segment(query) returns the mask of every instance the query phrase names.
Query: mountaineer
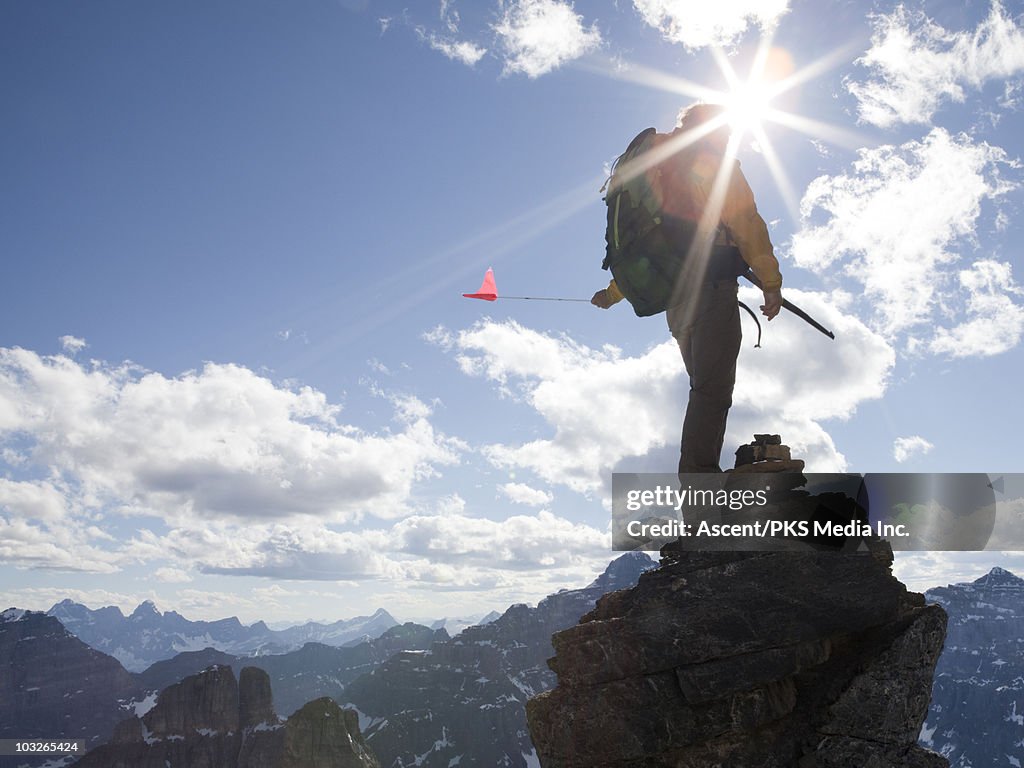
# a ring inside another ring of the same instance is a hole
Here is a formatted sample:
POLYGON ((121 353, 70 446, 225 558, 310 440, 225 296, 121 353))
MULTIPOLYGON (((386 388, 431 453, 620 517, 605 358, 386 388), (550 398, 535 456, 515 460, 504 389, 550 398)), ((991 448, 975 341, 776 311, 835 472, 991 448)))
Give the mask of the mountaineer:
POLYGON ((760 311, 771 321, 783 307, 782 278, 765 223, 757 210, 752 192, 736 161, 723 168, 730 132, 722 106, 696 103, 682 111, 675 131, 660 135, 651 127, 636 137, 614 166, 607 187, 608 218, 606 267, 614 275, 607 288, 595 293, 590 303, 606 309, 626 297, 640 316, 666 311, 668 326, 680 349, 691 386, 682 429, 679 472, 721 472, 720 457, 735 383, 737 359, 741 342, 737 276, 753 272, 752 280, 762 288, 764 301, 760 311), (716 186, 720 170, 724 177, 716 186))

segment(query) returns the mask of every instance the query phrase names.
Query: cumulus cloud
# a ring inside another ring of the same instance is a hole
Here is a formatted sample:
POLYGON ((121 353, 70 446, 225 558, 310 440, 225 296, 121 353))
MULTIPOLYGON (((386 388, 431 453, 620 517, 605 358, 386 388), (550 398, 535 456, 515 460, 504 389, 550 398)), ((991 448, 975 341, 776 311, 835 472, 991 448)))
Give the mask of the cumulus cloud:
MULTIPOLYGON (((671 339, 631 358, 611 346, 595 351, 566 337, 544 334, 512 322, 484 321, 456 334, 437 332, 433 337, 446 343, 465 374, 489 379, 500 390, 525 402, 547 422, 552 434, 524 443, 497 443, 484 446, 484 453, 499 467, 529 470, 548 483, 566 486, 584 494, 604 488, 612 471, 672 471, 678 459, 678 439, 686 395, 683 367, 677 346, 671 339)), ((886 341, 849 314, 842 314, 825 296, 792 290, 790 298, 832 327, 844 343, 831 344, 792 316, 775 322, 766 331, 765 349, 742 352, 727 445, 749 442, 754 432, 779 431, 813 471, 844 470, 845 461, 820 422, 848 418, 862 401, 882 396, 896 356, 886 341)))
POLYGON ((159 539, 162 546, 184 560, 197 562, 199 571, 209 574, 255 576, 279 579, 331 581, 369 579, 400 579, 403 574, 401 567, 387 551, 390 547, 384 530, 348 531, 340 532, 321 526, 277 524, 273 526, 255 526, 243 531, 232 526, 210 529, 185 528, 176 529, 159 539))
MULTIPOLYGON (((940 323, 939 338, 943 338, 942 323, 961 323, 965 311, 976 323, 970 332, 992 319, 992 307, 1009 299, 1009 274, 986 263, 961 276, 957 269, 963 247, 971 245, 984 203, 995 200, 1017 186, 1001 178, 1002 169, 1015 165, 1000 148, 935 127, 923 140, 862 150, 849 172, 817 178, 810 184, 801 203, 802 228, 792 239, 792 256, 798 265, 820 272, 836 271, 860 283, 869 302, 875 326, 889 337, 925 323, 940 323), (946 300, 938 307, 937 294, 946 300)), ((938 349, 950 346, 943 342, 938 349)))
POLYGON ((660 30, 667 40, 682 44, 690 50, 716 45, 728 46, 738 41, 752 24, 764 29, 772 28, 788 10, 788 0, 724 0, 720 2, 705 2, 701 0, 633 0, 634 6, 646 23, 660 30))
POLYGON ((965 321, 949 329, 939 328, 930 344, 931 351, 937 354, 953 357, 990 356, 1005 352, 1018 345, 1024 332, 1024 306, 1010 297, 1024 294, 1012 279, 1011 264, 989 260, 983 260, 974 263, 970 268, 959 272, 959 284, 967 296, 965 321))
MULTIPOLYGON (((280 385, 239 366, 209 365, 173 378, 129 365, 81 364, 65 356, 45 357, 23 349, 1 349, 0 354, 0 445, 17 443, 18 467, 26 479, 0 478, 0 562, 20 567, 109 573, 138 565, 150 566, 156 583, 185 583, 205 573, 308 581, 417 583, 446 590, 523 589, 534 595, 553 569, 562 573, 599 570, 610 543, 606 532, 544 512, 495 520, 477 518, 457 493, 425 501, 412 490, 458 459, 467 446, 432 429, 430 406, 412 396, 383 393, 395 413, 393 428, 370 432, 344 424, 340 408, 312 388, 280 385), (132 515, 134 532, 127 540, 110 534, 122 517, 132 515)), ((550 496, 521 483, 505 487, 510 498, 535 503, 550 496)), ((206 612, 208 594, 197 591, 191 601, 178 592, 177 605, 206 612)))
POLYGON ((413 516, 397 523, 390 535, 401 553, 421 557, 424 563, 439 560, 450 566, 472 566, 471 570, 500 565, 503 569, 526 570, 564 565, 582 558, 592 558, 595 552, 609 551, 610 535, 591 527, 572 522, 543 510, 534 515, 515 515, 500 521, 462 516, 413 516))
POLYGON ((123 557, 89 544, 89 539, 80 525, 72 524, 51 525, 35 523, 17 518, 4 518, 10 508, 0 505, 0 563, 12 565, 21 568, 33 568, 86 573, 112 573, 118 571, 124 561, 123 557))
POLYGON ((519 483, 508 483, 500 486, 500 490, 507 498, 516 503, 532 506, 544 506, 550 504, 554 498, 551 493, 537 489, 525 484, 519 483))
POLYGON ((665 442, 663 415, 651 404, 672 401, 671 392, 678 388, 679 370, 678 352, 664 345, 636 358, 623 358, 616 349, 591 350, 566 337, 553 337, 513 323, 484 322, 457 334, 453 339, 460 369, 468 375, 486 377, 503 390, 521 397, 554 428, 554 436, 521 444, 491 444, 483 450, 497 466, 527 468, 549 483, 559 483, 584 493, 600 487, 601 474, 626 456, 641 456, 665 442))
POLYGON ((72 355, 76 354, 88 345, 84 339, 68 335, 66 335, 59 338, 59 342, 64 351, 72 355))
POLYGON ((571 3, 560 0, 513 0, 504 11, 502 19, 493 28, 499 39, 505 55, 505 73, 522 73, 531 78, 539 77, 600 46, 602 37, 595 27, 586 28, 580 15, 576 14, 571 3))
MULTIPOLYGON (((411 397, 393 397, 399 428, 373 434, 339 422, 340 407, 329 403, 324 394, 308 387, 286 388, 241 366, 208 364, 202 370, 172 377, 131 367, 96 363, 88 368, 64 356, 45 357, 23 349, 0 349, 0 443, 17 438, 30 444, 31 462, 65 482, 65 495, 81 508, 153 515, 169 521, 227 516, 245 520, 285 518, 299 515, 334 521, 352 520, 367 514, 388 518, 402 515, 414 481, 435 474, 440 466, 457 462, 459 443, 435 432, 429 421, 429 408, 411 397)), ((38 516, 60 514, 53 494, 40 485, 30 489, 4 485, 8 507, 34 505, 38 516)))
MULTIPOLYGON (((506 571, 527 571, 542 567, 572 567, 584 562, 596 562, 595 553, 607 553, 610 543, 607 533, 542 511, 534 515, 515 515, 502 520, 480 519, 451 506, 439 514, 414 514, 385 528, 340 532, 324 526, 288 524, 237 526, 223 523, 177 528, 163 535, 141 530, 124 553, 143 561, 159 557, 194 564, 199 573, 254 576, 278 579, 319 581, 362 580, 441 582, 449 588, 477 589, 482 585, 504 583, 506 571)), ((176 567, 161 570, 176 576, 184 571, 176 567)))
POLYGON ((916 455, 925 454, 929 452, 934 448, 933 444, 922 437, 916 436, 900 437, 895 440, 893 446, 893 457, 898 463, 902 463, 916 455))
MULTIPOLYGON (((858 319, 849 304, 850 296, 837 292, 830 294, 788 288, 785 296, 835 333, 836 341, 831 341, 787 311, 765 328, 764 348, 756 350, 745 348, 741 353, 726 442, 727 447, 749 442, 755 433, 780 433, 795 456, 804 459, 810 472, 846 471, 847 463, 824 425, 831 420, 843 421, 852 417, 861 403, 884 397, 895 362, 895 351, 887 340, 858 319)), ((741 299, 753 306, 761 300, 761 294, 752 288, 741 289, 741 299)))
POLYGON ((857 100, 860 119, 882 127, 903 123, 926 124, 945 101, 964 102, 967 88, 979 90, 988 80, 1011 77, 1024 71, 1024 28, 1006 14, 1001 2, 995 1, 988 16, 972 31, 950 32, 919 11, 912 11, 901 5, 891 13, 875 16, 872 46, 857 62, 869 69, 871 74, 865 82, 849 81, 847 87, 857 100))
POLYGON ((65 495, 51 481, 16 481, 0 478, 0 509, 13 519, 33 520, 53 523, 61 521, 68 512, 65 495))

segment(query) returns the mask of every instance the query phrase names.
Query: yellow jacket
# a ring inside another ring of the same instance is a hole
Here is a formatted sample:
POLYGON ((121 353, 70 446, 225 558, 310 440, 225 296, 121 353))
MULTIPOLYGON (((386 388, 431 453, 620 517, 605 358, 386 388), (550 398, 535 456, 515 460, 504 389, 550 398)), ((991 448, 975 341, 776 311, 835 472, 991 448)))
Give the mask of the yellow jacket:
MULTIPOLYGON (((781 290, 782 278, 765 223, 757 210, 752 191, 742 172, 738 161, 734 161, 719 220, 724 227, 730 242, 721 244, 732 244, 738 247, 742 257, 762 283, 765 291, 781 290)), ((688 172, 689 202, 702 210, 707 204, 722 158, 721 154, 708 146, 700 144, 694 148, 680 152, 679 161, 672 170, 688 172)), ((614 303, 624 298, 613 278, 608 287, 609 299, 614 303)), ((686 216, 685 212, 673 211, 673 200, 669 199, 663 202, 666 213, 681 213, 686 216)), ((662 188, 673 189, 673 183, 666 183, 662 188)))

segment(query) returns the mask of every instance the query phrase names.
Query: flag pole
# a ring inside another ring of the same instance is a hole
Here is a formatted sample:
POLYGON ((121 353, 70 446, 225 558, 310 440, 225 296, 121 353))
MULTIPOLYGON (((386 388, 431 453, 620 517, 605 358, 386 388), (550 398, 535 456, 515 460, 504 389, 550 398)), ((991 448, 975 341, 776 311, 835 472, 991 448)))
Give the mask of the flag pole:
POLYGON ((505 299, 527 300, 546 301, 556 301, 579 302, 590 302, 590 299, 576 298, 550 297, 538 297, 516 296, 497 296, 496 300, 505 299))

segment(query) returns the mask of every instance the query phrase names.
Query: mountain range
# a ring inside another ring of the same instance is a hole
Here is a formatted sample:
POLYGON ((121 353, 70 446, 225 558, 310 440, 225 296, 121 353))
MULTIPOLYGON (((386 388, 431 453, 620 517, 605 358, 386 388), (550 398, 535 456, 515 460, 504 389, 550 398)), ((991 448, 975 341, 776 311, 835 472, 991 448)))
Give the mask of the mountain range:
POLYGON ((272 630, 261 620, 247 627, 234 617, 209 622, 188 620, 176 611, 160 612, 152 601, 144 601, 127 617, 116 607, 105 607, 95 610, 70 600, 64 600, 54 605, 47 613, 60 621, 71 633, 90 646, 119 660, 126 670, 140 672, 157 662, 171 658, 179 653, 212 647, 227 653, 243 656, 279 654, 297 649, 310 641, 338 647, 374 638, 400 623, 383 608, 368 616, 361 616, 328 624, 310 622, 280 630, 272 630))
MULTIPOLYGON (((85 644, 50 613, 10 610, 3 613, 0 628, 0 739, 38 735, 83 738, 91 748, 109 740, 125 717, 143 717, 161 701, 158 693, 213 666, 262 669, 270 683, 277 712, 292 714, 310 700, 325 697, 355 707, 369 746, 381 756, 382 765, 460 766, 530 765, 532 749, 523 714, 525 699, 550 685, 553 678, 544 661, 552 654, 551 634, 575 623, 605 592, 633 585, 641 572, 654 565, 647 555, 632 552, 616 560, 589 586, 548 596, 535 607, 514 605, 489 624, 470 627, 453 639, 446 631, 409 623, 390 627, 377 638, 342 647, 310 642, 289 653, 240 657, 212 647, 180 653, 133 674, 115 659, 85 644)), ((167 616, 145 606, 135 614, 139 624, 167 616)), ((85 613, 77 625, 96 631, 97 623, 85 613)), ((237 620, 208 623, 238 628, 237 620)), ((102 608, 117 627, 117 614, 102 608)), ((106 644, 124 648, 124 641, 106 644)))
POLYGON ((546 661, 554 654, 551 639, 555 633, 575 625, 606 593, 634 586, 642 573, 654 567, 654 562, 643 552, 630 552, 613 561, 599 577, 585 588, 561 591, 540 601, 536 607, 513 605, 492 623, 467 628, 454 638, 437 640, 428 649, 399 652, 367 674, 360 676, 345 688, 342 701, 358 709, 362 734, 384 766, 416 766, 421 768, 482 767, 529 768, 539 766, 526 723, 525 704, 529 698, 554 686, 555 678, 546 661))
MULTIPOLYGON (((326 696, 357 710, 363 736, 384 765, 454 766, 535 766, 537 762, 524 717, 525 700, 554 686, 555 678, 546 661, 554 655, 551 635, 576 624, 604 593, 631 586, 653 563, 646 555, 631 553, 611 563, 605 573, 585 588, 556 592, 533 607, 515 604, 492 622, 467 628, 458 635, 412 623, 394 625, 375 638, 341 647, 312 641, 291 652, 249 657, 211 647, 179 653, 140 672, 127 671, 116 659, 84 643, 54 616, 63 605, 65 617, 75 614, 75 605, 65 600, 47 614, 11 609, 0 614, 0 739, 38 735, 84 738, 92 747, 110 738, 117 724, 130 715, 144 715, 158 702, 158 692, 213 665, 261 668, 269 678, 277 711, 287 716, 311 700, 326 696)), ((945 609, 949 617, 947 640, 936 668, 930 708, 919 743, 947 757, 954 768, 1024 764, 1024 580, 998 567, 974 582, 930 589, 925 596, 945 609)), ((114 609, 85 610, 76 626, 91 629, 94 642, 102 644, 101 619, 87 620, 98 612, 116 627, 132 620, 114 609)), ((230 636, 208 628, 242 626, 232 618, 221 622, 188 622, 190 630, 205 623, 211 638, 230 636)), ((143 605, 137 623, 169 617, 143 605)), ((114 644, 114 648, 127 648, 123 637, 114 644)))

